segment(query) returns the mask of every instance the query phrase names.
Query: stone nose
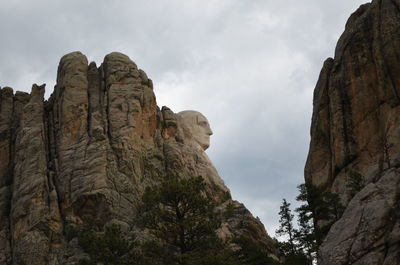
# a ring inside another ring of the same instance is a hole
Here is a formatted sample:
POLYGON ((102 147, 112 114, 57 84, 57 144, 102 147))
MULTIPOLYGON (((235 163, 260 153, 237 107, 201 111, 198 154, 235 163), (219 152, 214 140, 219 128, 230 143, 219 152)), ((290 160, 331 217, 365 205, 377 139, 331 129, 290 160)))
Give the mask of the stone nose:
POLYGON ((209 126, 207 129, 207 134, 209 135, 213 135, 213 132, 209 126))

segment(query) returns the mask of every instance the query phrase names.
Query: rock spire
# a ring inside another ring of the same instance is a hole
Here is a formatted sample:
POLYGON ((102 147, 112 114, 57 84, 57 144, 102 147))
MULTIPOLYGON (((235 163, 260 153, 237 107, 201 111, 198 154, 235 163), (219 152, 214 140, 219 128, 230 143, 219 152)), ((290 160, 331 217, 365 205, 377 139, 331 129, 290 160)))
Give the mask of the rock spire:
POLYGON ((217 204, 222 213, 228 204, 233 205, 233 215, 225 217, 219 235, 224 238, 241 235, 249 237, 276 258, 278 254, 273 241, 267 234, 263 226, 242 204, 231 200, 229 191, 205 153, 211 131, 205 117, 198 113, 195 125, 187 122, 183 115, 178 115, 166 107, 158 109, 151 79, 125 55, 115 52, 107 55, 99 67, 94 63, 89 64, 86 56, 79 52, 73 52, 62 57, 58 69, 56 87, 48 101, 43 100, 45 86, 33 85, 31 93, 14 92, 10 87, 0 89, 0 264, 15 265, 23 264, 42 265, 74 264, 83 254, 76 241, 67 237, 68 228, 93 221, 100 225, 118 223, 129 233, 134 232, 135 228, 132 222, 136 215, 145 187, 159 183, 166 175, 175 175, 183 178, 202 175, 207 185, 207 193, 217 204), (193 137, 200 141, 202 148, 194 148, 193 137))
POLYGON ((349 18, 344 32, 337 45, 334 58, 326 59, 314 92, 314 108, 311 129, 311 140, 309 153, 305 169, 305 178, 307 182, 339 194, 343 202, 347 207, 341 219, 333 225, 319 251, 319 265, 371 264, 395 265, 400 263, 400 220, 398 212, 400 192, 400 96, 400 0, 373 0, 372 3, 363 5, 349 18), (347 191, 354 175, 362 176, 362 186, 354 196, 347 191))

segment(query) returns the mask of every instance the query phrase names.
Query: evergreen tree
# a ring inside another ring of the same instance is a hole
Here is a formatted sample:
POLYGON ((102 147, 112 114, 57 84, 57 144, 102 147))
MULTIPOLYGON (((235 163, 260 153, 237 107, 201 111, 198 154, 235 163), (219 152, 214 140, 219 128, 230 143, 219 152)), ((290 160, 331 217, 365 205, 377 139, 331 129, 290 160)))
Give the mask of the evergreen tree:
POLYGON ((296 211, 298 214, 298 228, 295 233, 295 237, 301 251, 306 254, 307 258, 305 264, 311 265, 316 256, 317 248, 316 232, 313 221, 311 212, 308 205, 303 205, 296 209, 296 211))
MULTIPOLYGON (((238 245, 241 248, 235 252, 235 255, 239 264, 244 265, 278 265, 278 263, 268 256, 268 254, 264 251, 256 244, 252 241, 244 237, 240 237, 233 240, 234 243, 238 245)), ((211 262, 206 264, 212 264, 211 262)))
POLYGON ((142 257, 136 250, 137 245, 134 239, 128 239, 123 235, 119 226, 115 225, 107 226, 104 231, 99 230, 93 225, 88 225, 81 230, 77 231, 79 244, 89 257, 80 260, 76 265, 95 265, 99 264, 108 265, 144 265, 142 257))
POLYGON ((205 196, 205 185, 202 177, 194 177, 185 179, 171 176, 164 179, 161 185, 151 188, 147 188, 143 197, 143 210, 141 214, 140 222, 141 226, 149 231, 156 239, 148 243, 144 250, 149 257, 153 257, 153 264, 166 264, 171 265, 176 264, 180 265, 221 264, 235 264, 229 252, 225 248, 221 241, 217 237, 215 231, 220 225, 220 219, 214 211, 215 206, 212 200, 205 196))
POLYGON ((337 193, 327 192, 323 192, 324 206, 327 210, 325 211, 327 212, 325 217, 329 224, 330 225, 339 220, 343 214, 345 207, 341 204, 341 200, 338 194, 337 193))
MULTIPOLYGON (((281 255, 283 255, 284 259, 284 261, 282 265, 308 265, 310 264, 309 259, 304 252, 300 249, 296 248, 296 252, 292 254, 292 250, 288 242, 284 241, 285 242, 278 242, 278 247, 280 251, 281 255)), ((297 231, 298 230, 294 231, 297 232, 297 231)))
MULTIPOLYGON (((276 265, 275 261, 268 256, 258 245, 243 237, 234 239, 233 242, 238 248, 234 251, 217 237, 216 231, 221 225, 220 215, 215 212, 215 204, 210 198, 206 197, 205 184, 201 177, 181 178, 172 176, 165 178, 159 186, 146 189, 142 199, 143 203, 139 223, 144 228, 155 238, 146 242, 142 247, 147 264, 158 265, 203 265, 207 264, 218 265, 276 265)), ((233 204, 228 204, 229 207, 233 213, 233 204)))
POLYGON ((279 211, 280 221, 279 219, 280 227, 275 232, 277 236, 287 236, 288 240, 287 244, 290 252, 293 254, 296 252, 296 248, 294 238, 295 231, 293 225, 293 220, 294 216, 291 212, 290 205, 286 200, 287 199, 283 199, 282 205, 280 207, 280 213, 279 211))
POLYGON ((328 215, 323 198, 323 193, 321 188, 308 184, 301 184, 298 186, 299 194, 296 198, 296 200, 303 203, 300 207, 296 208, 296 211, 298 215, 298 224, 299 228, 296 235, 296 239, 298 240, 301 247, 306 252, 309 259, 313 260, 316 253, 319 245, 322 241, 322 236, 321 228, 314 223, 319 220, 326 220, 328 215))
POLYGON ((349 198, 350 199, 354 197, 360 190, 364 188, 365 184, 365 180, 363 175, 355 171, 350 170, 347 175, 348 177, 347 185, 346 186, 347 190, 347 194, 349 198))
POLYGON ((299 244, 306 253, 310 261, 315 260, 317 251, 318 249, 333 223, 339 219, 343 213, 344 207, 341 205, 339 196, 335 193, 328 192, 319 187, 306 183, 298 186, 299 194, 296 199, 297 200, 304 203, 295 210, 298 214, 298 224, 299 228, 295 237, 299 244))

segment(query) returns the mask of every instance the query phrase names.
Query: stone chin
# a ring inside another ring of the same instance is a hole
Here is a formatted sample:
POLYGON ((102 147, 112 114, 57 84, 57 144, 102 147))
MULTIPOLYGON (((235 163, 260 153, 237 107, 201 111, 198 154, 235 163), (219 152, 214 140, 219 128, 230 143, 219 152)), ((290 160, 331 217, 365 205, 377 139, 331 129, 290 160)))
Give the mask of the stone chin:
POLYGON ((200 145, 203 150, 204 150, 208 149, 210 145, 210 141, 209 136, 207 139, 197 140, 195 139, 198 144, 200 145))

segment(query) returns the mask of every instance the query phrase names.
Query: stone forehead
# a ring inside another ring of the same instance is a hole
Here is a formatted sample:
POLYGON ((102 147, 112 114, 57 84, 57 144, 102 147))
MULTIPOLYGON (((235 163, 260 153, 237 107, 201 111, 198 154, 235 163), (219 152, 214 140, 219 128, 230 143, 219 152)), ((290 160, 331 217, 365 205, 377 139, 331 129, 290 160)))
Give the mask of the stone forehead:
POLYGON ((176 115, 178 115, 184 119, 186 121, 190 121, 194 123, 196 123, 200 121, 206 121, 208 122, 207 118, 201 113, 197 111, 191 110, 187 110, 180 112, 176 115))

